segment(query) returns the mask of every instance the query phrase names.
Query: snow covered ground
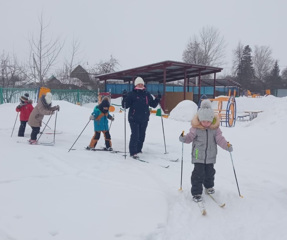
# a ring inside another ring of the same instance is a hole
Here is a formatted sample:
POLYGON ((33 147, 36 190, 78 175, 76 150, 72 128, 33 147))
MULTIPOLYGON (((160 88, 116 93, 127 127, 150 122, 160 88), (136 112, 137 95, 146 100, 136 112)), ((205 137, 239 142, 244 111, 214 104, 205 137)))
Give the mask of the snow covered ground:
MULTIPOLYGON (((169 119, 163 119, 167 154, 165 154, 161 117, 151 115, 142 157, 150 163, 140 162, 124 156, 107 152, 93 152, 84 150, 93 135, 93 123, 88 123, 94 104, 78 106, 62 101, 55 101, 61 108, 57 116, 56 146, 32 145, 27 144, 31 128, 27 126, 25 138, 17 138, 19 123, 18 119, 12 138, 11 133, 16 117, 15 104, 0 104, 0 143, 1 147, 0 168, 0 240, 164 240, 188 240, 192 239, 203 240, 217 239, 224 240, 277 240, 287 239, 286 223, 287 219, 287 149, 286 144, 287 98, 268 97, 250 98, 241 97, 236 99, 239 113, 245 110, 262 110, 258 117, 250 122, 237 122, 234 128, 221 127, 224 137, 233 144, 234 150, 232 154, 240 190, 243 198, 239 197, 229 152, 219 149, 216 167, 215 187, 217 196, 226 203, 225 209, 220 208, 208 197, 204 196, 207 212, 207 216, 201 216, 198 206, 192 201, 190 193, 190 175, 193 168, 191 161, 191 145, 185 144, 183 158, 183 190, 179 192, 181 171, 182 145, 177 138, 183 130, 187 132, 190 127, 190 121, 197 109, 192 101, 183 101, 174 109, 169 119), (75 150, 68 151, 86 125, 87 127, 73 147, 75 150), (178 162, 168 161, 179 158, 178 162)), ((115 119, 111 127, 113 148, 117 150, 125 150, 124 131, 125 114, 117 108, 114 113, 115 119)), ((44 134, 39 141, 52 142, 53 134, 44 134)), ((55 121, 55 114, 48 124, 53 130, 55 121)), ((97 147, 105 146, 102 135, 97 147)), ((127 146, 130 134, 130 130, 127 122, 127 146)), ((115 99, 114 103, 119 104, 120 99, 115 99)), ((43 121, 47 122, 49 117, 45 117, 43 121)))

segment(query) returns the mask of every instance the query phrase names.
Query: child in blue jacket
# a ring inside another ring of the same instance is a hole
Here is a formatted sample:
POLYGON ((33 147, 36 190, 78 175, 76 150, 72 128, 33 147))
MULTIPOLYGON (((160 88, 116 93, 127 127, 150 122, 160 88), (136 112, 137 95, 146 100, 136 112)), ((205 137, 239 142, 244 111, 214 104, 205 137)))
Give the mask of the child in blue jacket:
POLYGON ((109 132, 108 119, 112 121, 115 119, 109 114, 109 111, 110 103, 108 98, 104 98, 101 103, 97 106, 95 108, 91 116, 90 115, 90 120, 94 120, 94 130, 95 132, 93 137, 89 145, 86 149, 91 150, 95 148, 99 139, 100 139, 101 132, 103 132, 105 139, 105 143, 106 147, 105 150, 112 151, 112 146, 111 137, 109 132))

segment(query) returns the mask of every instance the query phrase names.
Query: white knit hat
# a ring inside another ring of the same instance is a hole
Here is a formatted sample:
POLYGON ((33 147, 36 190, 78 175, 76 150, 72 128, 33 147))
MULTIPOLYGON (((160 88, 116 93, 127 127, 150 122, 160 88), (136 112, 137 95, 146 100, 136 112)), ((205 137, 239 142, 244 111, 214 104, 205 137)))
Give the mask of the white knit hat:
POLYGON ((206 99, 201 102, 200 110, 199 108, 197 115, 198 113, 198 118, 200 122, 203 121, 207 121, 212 122, 214 117, 214 112, 211 105, 211 101, 207 99, 206 99))
POLYGON ((45 96, 45 100, 48 105, 52 103, 52 94, 49 92, 47 92, 45 96))
POLYGON ((145 84, 143 79, 141 77, 137 77, 134 82, 134 85, 137 86, 139 84, 143 84, 144 85, 145 84))

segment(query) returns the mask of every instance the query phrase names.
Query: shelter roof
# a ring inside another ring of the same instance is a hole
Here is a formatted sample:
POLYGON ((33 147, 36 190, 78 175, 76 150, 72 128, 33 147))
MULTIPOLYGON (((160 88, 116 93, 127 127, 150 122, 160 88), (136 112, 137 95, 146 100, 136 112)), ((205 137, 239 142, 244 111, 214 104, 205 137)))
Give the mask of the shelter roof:
POLYGON ((207 75, 220 72, 223 70, 222 68, 207 66, 186 63, 182 62, 172 61, 167 60, 169 61, 165 61, 143 66, 126 70, 116 72, 107 74, 100 75, 94 76, 101 81, 106 80, 112 80, 112 79, 116 80, 133 81, 135 77, 139 76, 143 78, 146 83, 153 81, 161 83, 164 81, 164 75, 166 79, 166 82, 170 82, 178 80, 181 80, 185 78, 191 78, 199 76, 207 75))

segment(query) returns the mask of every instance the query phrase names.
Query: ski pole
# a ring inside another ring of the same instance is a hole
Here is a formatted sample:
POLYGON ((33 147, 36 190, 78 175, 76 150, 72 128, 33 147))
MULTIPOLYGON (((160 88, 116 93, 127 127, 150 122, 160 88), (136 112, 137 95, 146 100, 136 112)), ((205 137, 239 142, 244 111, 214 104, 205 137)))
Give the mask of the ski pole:
POLYGON ((73 144, 70 148, 68 152, 70 152, 70 151, 81 135, 86 128, 90 122, 91 121, 90 119, 82 131, 77 138, 73 144))
POLYGON ((18 111, 17 113, 14 125, 12 130, 11 137, 12 137, 16 123, 19 113, 18 111))
MULTIPOLYGON (((113 121, 112 120, 109 127, 109 131, 110 131, 112 124, 113 121)), ((114 113, 112 117, 114 118, 114 113)))
POLYGON ((54 136, 53 141, 55 145, 55 143, 56 129, 57 117, 57 110, 56 112, 55 120, 54 129, 54 136))
POLYGON ((43 120, 42 123, 43 123, 50 129, 52 128, 50 127, 49 127, 43 120))
POLYGON ((126 102, 124 102, 124 145, 125 151, 124 149, 125 156, 124 154, 125 158, 125 160, 127 155, 126 146, 126 102))
MULTIPOLYGON (((238 192, 240 197, 243 198, 243 197, 240 193, 239 187, 236 174, 235 170, 232 156, 231 152, 230 151, 230 155, 233 168, 235 178, 237 186, 238 192)), ((229 142, 228 144, 228 148, 230 146, 229 142)))
MULTIPOLYGON (((182 183, 183 169, 183 158, 184 148, 184 144, 182 141, 182 151, 181 166, 181 171, 180 186, 179 191, 182 191, 182 183)), ((184 136, 184 131, 182 131, 181 136, 184 136)))
POLYGON ((44 127, 37 140, 38 142, 39 140, 44 132, 44 131, 52 116, 52 114, 51 114, 48 120, 46 125, 44 127))
MULTIPOLYGON (((164 144, 165 150, 165 154, 167 154, 166 147, 165 135, 164 128, 163 119, 162 114, 162 110, 161 112, 161 118, 162 128, 163 134, 164 144)), ((160 103, 161 111, 162 109, 161 105, 160 103)))

